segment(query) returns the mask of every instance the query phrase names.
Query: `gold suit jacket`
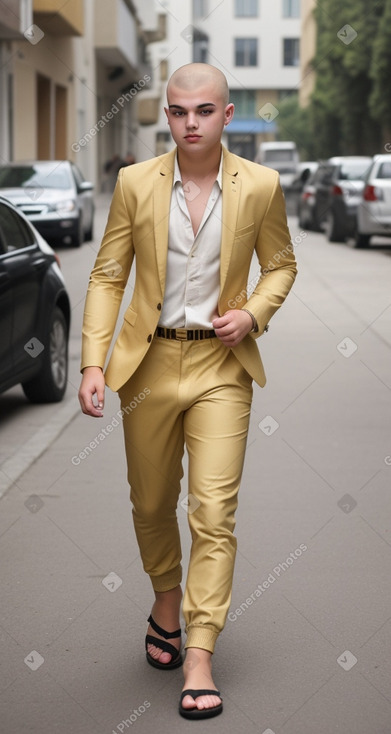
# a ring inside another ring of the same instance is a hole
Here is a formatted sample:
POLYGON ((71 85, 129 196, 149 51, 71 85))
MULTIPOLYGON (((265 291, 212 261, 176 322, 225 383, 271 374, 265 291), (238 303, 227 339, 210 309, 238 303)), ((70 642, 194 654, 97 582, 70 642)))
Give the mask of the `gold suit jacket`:
MULTIPOLYGON (((84 311, 81 370, 90 365, 104 367, 113 336, 124 291, 134 258, 137 263, 134 291, 105 372, 106 382, 115 392, 128 380, 140 364, 148 350, 159 320, 165 289, 169 217, 176 149, 167 154, 120 170, 102 243, 90 278, 84 311)), ((263 333, 271 317, 284 301, 293 284, 297 271, 286 218, 285 203, 277 172, 229 153, 223 146, 222 217, 220 280, 218 311, 220 315, 234 308, 246 308, 255 316, 259 329, 257 333, 250 333, 232 351, 246 370, 261 387, 266 381, 264 370, 255 339, 263 333), (251 295, 247 298, 247 285, 250 265, 255 250, 263 273, 251 295)))

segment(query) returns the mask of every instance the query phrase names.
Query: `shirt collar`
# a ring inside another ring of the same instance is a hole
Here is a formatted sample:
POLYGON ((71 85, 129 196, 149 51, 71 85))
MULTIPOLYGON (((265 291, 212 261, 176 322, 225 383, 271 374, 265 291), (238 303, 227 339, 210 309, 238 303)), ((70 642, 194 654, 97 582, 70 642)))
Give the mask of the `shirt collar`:
MULTIPOLYGON (((173 184, 173 188, 177 182, 182 183, 181 175, 178 162, 177 154, 176 152, 175 159, 173 184)), ((222 179, 223 157, 223 151, 221 155, 218 173, 216 178, 216 182, 218 183, 220 189, 222 190, 222 179)))

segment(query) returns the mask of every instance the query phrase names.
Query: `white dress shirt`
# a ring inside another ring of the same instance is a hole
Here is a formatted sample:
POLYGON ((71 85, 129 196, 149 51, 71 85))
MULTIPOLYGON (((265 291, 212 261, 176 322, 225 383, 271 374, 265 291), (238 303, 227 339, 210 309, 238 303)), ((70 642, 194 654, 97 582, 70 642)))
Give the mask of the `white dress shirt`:
POLYGON ((219 171, 211 191, 198 231, 194 237, 191 220, 186 201, 195 198, 198 190, 195 184, 188 182, 183 188, 178 162, 176 157, 170 209, 168 250, 165 295, 159 325, 167 328, 212 329, 212 320, 219 315, 217 309, 220 283, 220 251, 222 228, 222 156, 219 171))

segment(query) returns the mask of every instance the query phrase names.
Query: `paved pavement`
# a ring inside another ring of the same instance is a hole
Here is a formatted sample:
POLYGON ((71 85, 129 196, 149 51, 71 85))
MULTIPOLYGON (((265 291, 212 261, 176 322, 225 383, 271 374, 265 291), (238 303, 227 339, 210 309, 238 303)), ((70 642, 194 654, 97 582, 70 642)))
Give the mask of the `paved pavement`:
MULTIPOLYGON (((151 601, 150 583, 143 573, 132 527, 117 396, 108 393, 104 419, 94 421, 76 411, 82 294, 97 244, 61 253, 64 271, 73 293, 73 322, 70 383, 65 404, 37 409, 23 404, 16 388, 0 398, 5 415, 0 424, 1 442, 16 463, 38 432, 49 447, 34 460, 14 470, 18 477, 1 500, 0 536, 2 608, 0 626, 3 649, 1 660, 0 719, 6 734, 117 734, 133 727, 138 732, 228 731, 270 734, 391 734, 390 652, 391 612, 391 556, 390 517, 391 440, 390 431, 391 263, 389 247, 356 252, 350 245, 331 245, 319 234, 299 234, 295 219, 291 221, 299 268, 299 277, 283 309, 272 319, 270 332, 259 340, 268 378, 266 389, 255 389, 248 449, 237 517, 238 554, 230 615, 214 655, 214 674, 224 697, 224 715, 201 724, 184 721, 176 711, 182 680, 181 671, 160 672, 145 664, 143 644, 151 601), (60 430, 62 409, 67 418, 60 430)), ((179 507, 185 569, 189 548, 186 512, 179 507)))

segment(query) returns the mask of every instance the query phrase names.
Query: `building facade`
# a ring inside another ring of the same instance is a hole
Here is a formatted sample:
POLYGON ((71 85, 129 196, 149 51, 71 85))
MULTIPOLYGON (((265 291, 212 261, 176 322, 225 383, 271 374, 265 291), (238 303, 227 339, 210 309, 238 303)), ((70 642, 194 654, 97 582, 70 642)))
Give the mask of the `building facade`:
POLYGON ((164 26, 160 22, 152 0, 70 0, 5 0, 6 12, 1 11, 0 30, 0 121, 1 125, 0 156, 3 161, 30 159, 71 159, 79 165, 85 177, 94 182, 99 190, 103 187, 112 188, 115 177, 116 162, 130 154, 138 161, 143 143, 139 131, 136 96, 152 83, 152 69, 149 61, 148 44, 164 37, 164 26))
POLYGON ((302 4, 301 54, 300 57, 301 79, 300 90, 299 95, 300 105, 304 107, 308 105, 315 85, 316 73, 313 67, 313 61, 316 51, 316 22, 314 14, 316 6, 316 0, 301 0, 302 4))
MULTIPOLYGON (((221 69, 226 75, 231 91, 231 100, 235 105, 235 118, 226 129, 225 140, 231 150, 249 159, 254 159, 260 142, 275 139, 278 134, 278 106, 280 101, 289 94, 300 89, 300 74, 301 1, 297 0, 223 0, 167 0, 164 4, 167 16, 167 37, 163 43, 153 45, 151 52, 154 67, 161 71, 155 76, 156 94, 162 96, 164 83, 175 68, 193 61, 210 63, 221 69)), ((148 136, 148 147, 158 154, 164 151, 171 144, 165 117, 161 110, 158 124, 149 131, 143 130, 143 135, 148 136)))

